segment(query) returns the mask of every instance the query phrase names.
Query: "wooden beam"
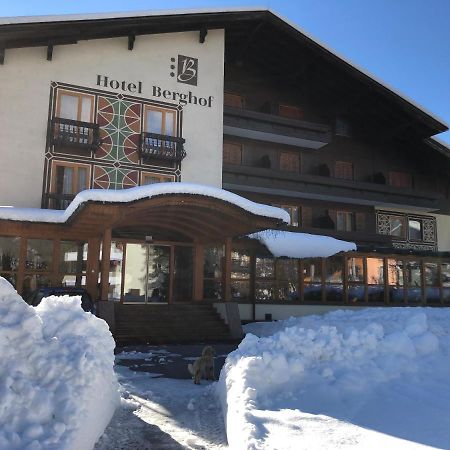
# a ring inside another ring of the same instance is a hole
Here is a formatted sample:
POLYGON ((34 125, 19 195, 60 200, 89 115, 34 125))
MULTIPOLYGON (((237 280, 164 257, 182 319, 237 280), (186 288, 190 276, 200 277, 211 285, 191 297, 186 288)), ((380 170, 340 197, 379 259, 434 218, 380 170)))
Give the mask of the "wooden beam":
POLYGON ((207 26, 203 27, 202 27, 199 32, 199 43, 203 44, 205 41, 208 31, 206 27, 207 26))
POLYGON ((108 301, 109 281, 110 257, 111 247, 111 229, 109 228, 104 231, 103 235, 102 244, 102 250, 101 273, 101 301, 108 301))
POLYGON ((47 47, 47 61, 52 61, 53 51, 53 44, 49 44, 47 47))
POLYGON ((88 251, 86 271, 86 287, 89 293, 94 301, 98 299, 99 292, 98 291, 99 259, 100 261, 100 240, 97 238, 93 238, 88 240, 88 251))
POLYGON ((132 51, 134 48, 135 39, 135 34, 130 34, 128 37, 128 50, 132 51))

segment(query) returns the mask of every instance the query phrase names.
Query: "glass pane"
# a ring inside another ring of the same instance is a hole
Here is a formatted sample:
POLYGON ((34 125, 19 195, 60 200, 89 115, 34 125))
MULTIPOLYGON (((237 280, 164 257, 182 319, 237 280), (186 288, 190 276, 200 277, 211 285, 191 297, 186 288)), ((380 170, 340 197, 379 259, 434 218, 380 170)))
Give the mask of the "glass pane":
POLYGON ((166 112, 165 115, 165 127, 164 134, 170 136, 175 136, 174 128, 175 118, 175 113, 173 112, 166 112))
MULTIPOLYGON (((148 249, 149 255, 148 290, 148 302, 164 302, 168 301, 170 277, 170 247, 166 246, 149 245, 148 249)), ((177 249, 180 247, 175 247, 175 261, 174 284, 180 282, 180 276, 182 279, 185 275, 185 272, 177 271, 177 265, 183 264, 183 257, 177 249)), ((192 271, 192 260, 189 260, 189 255, 185 263, 190 265, 186 269, 192 271)), ((192 287, 192 275, 191 279, 185 281, 192 287)), ((178 288, 177 294, 182 295, 183 291, 178 288)), ((192 249, 188 247, 186 249, 191 252, 191 258, 192 256, 192 249)), ((191 295, 189 294, 189 299, 191 295)))
POLYGON ((439 304, 440 302, 440 291, 439 287, 426 287, 425 292, 426 300, 428 304, 439 304))
POLYGON ((342 302, 344 299, 343 292, 343 288, 342 284, 328 284, 324 286, 325 290, 326 300, 328 302, 342 302))
POLYGON ((74 274, 81 273, 86 271, 87 253, 88 246, 87 243, 71 241, 61 241, 60 254, 60 260, 59 269, 60 273, 65 274, 74 274))
POLYGON ((365 296, 365 287, 362 285, 350 285, 348 289, 348 302, 351 303, 361 303, 365 301, 364 294, 365 296))
POLYGON ((347 260, 348 270, 348 281, 351 282, 364 282, 364 275, 363 258, 359 257, 355 258, 350 258, 347 260))
POLYGON ((274 300, 274 287, 272 282, 256 282, 255 285, 255 299, 258 301, 270 301, 274 300))
POLYGON ((304 301, 309 302, 321 302, 322 300, 322 284, 305 284, 304 287, 304 301))
POLYGON ((27 241, 27 255, 25 263, 25 270, 37 270, 46 271, 51 270, 52 265, 53 247, 53 240, 29 239, 27 241))
POLYGON ((231 283, 231 295, 233 300, 244 300, 249 298, 250 288, 250 282, 248 281, 240 281, 232 280, 231 283))
POLYGON ((437 263, 427 262, 425 264, 425 282, 427 286, 439 286, 438 265, 437 263))
POLYGON ((384 284, 377 285, 373 284, 368 286, 368 300, 369 302, 378 303, 384 303, 384 284))
POLYGON ((405 233, 404 226, 404 219, 399 217, 391 217, 389 218, 390 228, 390 235, 400 237, 404 237, 405 233))
POLYGON ((145 300, 146 270, 147 272, 146 266, 147 248, 146 244, 132 244, 128 243, 126 246, 126 259, 124 285, 124 302, 144 302, 145 300))
POLYGON ((276 293, 277 295, 277 300, 288 301, 298 301, 299 297, 297 289, 297 283, 287 282, 282 282, 278 284, 278 285, 276 293))
POLYGON ((417 220, 411 220, 411 218, 408 222, 409 235, 409 239, 414 240, 422 240, 422 225, 421 221, 417 220))
POLYGON ((150 133, 163 134, 162 131, 162 111, 154 110, 147 110, 146 131, 150 133))
POLYGON ((72 167, 60 166, 56 166, 56 193, 61 194, 72 194, 72 183, 74 170, 72 167))
POLYGON ((88 186, 87 181, 87 168, 85 167, 78 167, 77 186, 77 193, 82 191, 83 190, 87 189, 88 186))
POLYGON ((407 291, 407 299, 409 303, 420 303, 422 300, 422 288, 410 287, 407 291))
POLYGON ((442 263, 441 266, 441 272, 442 286, 445 288, 450 288, 450 263, 442 263))
POLYGON ((217 247, 205 247, 204 252, 204 278, 221 278, 222 273, 221 272, 221 261, 224 255, 223 246, 217 247))
POLYGON ((422 286, 421 269, 421 261, 414 261, 408 260, 406 263, 406 281, 408 286, 413 287, 418 287, 422 286))
POLYGON ((304 279, 304 283, 322 283, 322 267, 321 260, 314 260, 312 261, 306 261, 303 263, 304 279))
POLYGON ((404 283, 403 270, 404 264, 402 260, 388 259, 388 270, 389 298, 389 302, 399 304, 404 303, 404 291, 403 287, 404 283))
POLYGON ((83 95, 82 100, 82 101, 81 121, 87 122, 91 122, 92 101, 92 97, 84 96, 83 95))
POLYGON ((325 276, 326 278, 326 282, 331 283, 342 283, 343 279, 343 258, 339 257, 331 258, 326 260, 326 272, 325 276))
POLYGON ((235 250, 231 252, 232 265, 232 269, 231 278, 238 279, 250 279, 250 254, 243 250, 235 250))
POLYGON ((9 271, 14 271, 18 269, 19 262, 20 244, 20 238, 16 237, 0 237, 0 270, 9 271))
MULTIPOLYGON (((175 249, 174 274, 173 285, 173 297, 174 301, 189 301, 192 299, 193 281, 193 248, 184 246, 176 246, 175 249)), ((167 269, 167 282, 168 280, 168 271, 167 269)))
POLYGON ((443 288, 443 299, 444 303, 450 303, 450 288, 446 287, 447 288, 443 288))
POLYGON ((60 285, 66 287, 66 286, 71 287, 82 287, 86 285, 86 277, 81 275, 78 276, 74 275, 62 275, 60 281, 60 285))
POLYGON ((379 285, 384 285, 384 262, 382 258, 367 258, 367 274, 368 284, 379 285))
POLYGON ((59 117, 74 120, 78 120, 78 104, 79 100, 77 96, 71 95, 62 94, 60 98, 60 110, 59 117))
POLYGON ((110 261, 109 278, 109 282, 108 299, 116 301, 120 301, 121 297, 122 274, 123 266, 123 243, 118 243, 112 242, 111 245, 110 261))
POLYGON ((212 299, 221 300, 222 298, 222 283, 219 281, 211 279, 205 279, 204 282, 204 292, 203 294, 205 299, 212 299))
POLYGON ((298 283, 298 261, 294 259, 277 259, 277 279, 283 281, 288 281, 296 286, 298 283))
POLYGON ((274 276, 274 259, 272 258, 256 258, 256 270, 255 277, 258 278, 273 278, 274 276))
POLYGON ((42 287, 46 287, 51 286, 51 282, 49 278, 45 275, 35 274, 29 274, 24 276, 22 296, 25 300, 33 291, 42 287))

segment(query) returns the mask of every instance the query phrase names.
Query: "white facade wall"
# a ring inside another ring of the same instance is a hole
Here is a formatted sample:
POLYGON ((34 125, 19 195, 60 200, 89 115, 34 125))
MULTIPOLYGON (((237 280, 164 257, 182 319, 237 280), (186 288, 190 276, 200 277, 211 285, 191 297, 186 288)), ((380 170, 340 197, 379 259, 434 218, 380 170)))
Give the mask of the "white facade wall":
POLYGON ((129 51, 127 37, 86 41, 72 45, 54 46, 53 61, 46 61, 47 47, 41 47, 7 50, 5 64, 0 67, 0 161, 2 172, 0 179, 0 204, 21 207, 40 207, 43 181, 44 160, 49 106, 50 85, 53 81, 102 90, 178 104, 167 98, 156 98, 152 95, 154 85, 173 92, 186 93, 190 91, 197 97, 211 98, 211 107, 189 104, 183 107, 183 134, 187 156, 182 162, 181 181, 192 182, 221 187, 222 165, 223 106, 224 30, 209 30, 205 43, 200 44, 198 32, 189 32, 142 36, 137 36, 133 51, 129 51), (198 86, 179 83, 170 73, 171 58, 177 58, 178 54, 198 58, 198 86), (129 83, 142 82, 142 93, 122 91, 97 85, 97 75, 105 75, 112 79, 129 83))

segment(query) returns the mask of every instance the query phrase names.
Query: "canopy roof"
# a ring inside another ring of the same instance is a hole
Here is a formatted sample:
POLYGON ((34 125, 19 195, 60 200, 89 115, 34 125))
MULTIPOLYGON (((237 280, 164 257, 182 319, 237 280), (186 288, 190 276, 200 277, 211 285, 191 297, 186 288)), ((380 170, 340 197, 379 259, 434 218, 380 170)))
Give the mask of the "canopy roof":
POLYGON ((266 247, 274 257, 302 258, 328 257, 338 253, 357 250, 356 243, 336 239, 328 236, 316 235, 304 233, 297 233, 270 229, 249 235, 248 237, 252 239, 256 239, 266 247))
POLYGON ((213 187, 187 183, 160 183, 121 190, 109 190, 93 189, 80 192, 65 211, 24 208, 0 207, 0 234, 5 230, 19 235, 42 236, 58 232, 66 238, 79 239, 97 235, 110 227, 117 237, 125 237, 142 239, 149 235, 156 239, 179 240, 210 242, 276 226, 289 222, 289 215, 282 209, 256 203, 230 192, 213 187))

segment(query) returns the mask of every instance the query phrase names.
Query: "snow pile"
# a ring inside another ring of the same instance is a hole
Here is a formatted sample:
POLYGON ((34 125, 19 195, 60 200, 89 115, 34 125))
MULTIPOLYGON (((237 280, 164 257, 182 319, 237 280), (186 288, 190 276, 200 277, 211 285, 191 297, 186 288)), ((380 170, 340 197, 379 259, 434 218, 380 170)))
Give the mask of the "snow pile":
POLYGON ((261 232, 255 233, 248 236, 249 238, 259 240, 271 252, 274 257, 303 258, 314 257, 328 257, 338 253, 356 250, 356 243, 340 240, 327 236, 315 235, 304 233, 289 232, 276 230, 267 230, 261 232))
POLYGON ((341 310, 324 315, 295 318, 273 324, 249 325, 246 329, 258 329, 265 337, 248 334, 237 350, 229 355, 222 370, 218 386, 226 423, 230 447, 234 449, 264 449, 383 448, 423 448, 427 446, 450 448, 450 415, 448 408, 450 401, 450 310, 425 308, 378 308, 357 311, 341 310))
POLYGON ((36 308, 27 305, 6 280, 0 277, 0 449, 61 450, 86 450, 92 448, 109 422, 119 401, 118 384, 113 370, 114 360, 114 341, 105 322, 82 310, 80 297, 48 297, 36 308))
POLYGON ((84 202, 127 203, 163 195, 178 194, 198 195, 218 199, 237 206, 256 215, 278 219, 286 223, 290 223, 290 217, 288 213, 280 208, 254 202, 231 192, 222 189, 204 185, 189 183, 167 182, 169 183, 157 183, 120 190, 94 189, 85 190, 78 193, 65 211, 47 210, 28 208, 22 208, 0 207, 0 219, 20 221, 57 223, 65 223, 84 202))

